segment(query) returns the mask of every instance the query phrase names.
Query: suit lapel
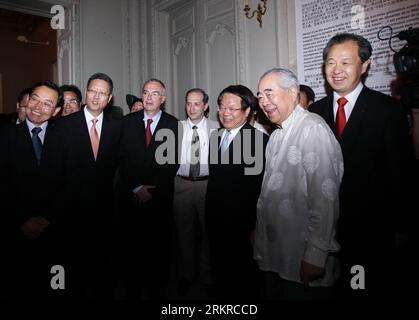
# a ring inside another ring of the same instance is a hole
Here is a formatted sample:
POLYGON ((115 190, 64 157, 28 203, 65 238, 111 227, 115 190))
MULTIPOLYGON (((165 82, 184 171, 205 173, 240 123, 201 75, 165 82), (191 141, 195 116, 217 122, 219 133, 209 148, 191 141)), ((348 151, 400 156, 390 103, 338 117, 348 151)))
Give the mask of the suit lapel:
MULTIPOLYGON (((156 143, 155 138, 155 134, 156 136, 157 131, 163 128, 167 128, 166 123, 166 116, 165 112, 162 111, 160 118, 154 131, 152 135, 151 141, 149 146, 146 148, 152 148, 152 146, 156 143)), ((143 120, 143 124, 144 126, 144 122, 143 120)), ((144 131, 145 133, 145 128, 144 131)), ((144 142, 145 144, 145 141, 144 142)))
MULTIPOLYGON (((94 159, 93 150, 91 145, 89 129, 87 125, 86 118, 84 113, 84 109, 81 109, 78 113, 78 120, 79 124, 78 128, 74 128, 79 130, 80 138, 79 142, 81 143, 80 147, 83 155, 84 154, 89 155, 90 160, 94 162, 95 161, 94 159)), ((99 149, 100 151, 100 146, 99 149)))
POLYGON ((359 128, 362 123, 367 106, 366 99, 367 89, 365 85, 358 97, 349 119, 346 124, 345 128, 342 135, 338 140, 340 143, 343 151, 350 149, 353 144, 357 139, 357 137, 360 131, 359 128))
POLYGON ((324 119, 334 133, 335 133, 336 129, 334 116, 333 99, 333 94, 332 94, 327 97, 326 106, 327 108, 325 113, 324 111, 324 119))
POLYGON ((32 142, 32 140, 26 121, 18 125, 17 126, 17 130, 19 133, 20 138, 19 139, 20 141, 15 142, 18 143, 22 143, 24 147, 24 149, 29 150, 32 158, 32 162, 33 164, 37 164, 36 156, 32 142))
POLYGON ((112 131, 111 128, 111 122, 109 118, 104 114, 103 113, 103 118, 101 132, 98 153, 96 161, 97 162, 104 156, 102 155, 107 153, 106 152, 110 144, 112 131))

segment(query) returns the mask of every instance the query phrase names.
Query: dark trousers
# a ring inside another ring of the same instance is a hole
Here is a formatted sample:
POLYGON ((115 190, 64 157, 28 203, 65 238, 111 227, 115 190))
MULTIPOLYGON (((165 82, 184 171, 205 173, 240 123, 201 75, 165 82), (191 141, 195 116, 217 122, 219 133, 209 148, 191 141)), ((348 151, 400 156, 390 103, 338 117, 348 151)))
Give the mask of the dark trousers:
POLYGON ((263 299, 268 300, 325 300, 334 298, 334 289, 330 287, 310 287, 306 288, 303 284, 291 281, 286 280, 280 277, 277 273, 271 272, 263 271, 263 291, 263 299))

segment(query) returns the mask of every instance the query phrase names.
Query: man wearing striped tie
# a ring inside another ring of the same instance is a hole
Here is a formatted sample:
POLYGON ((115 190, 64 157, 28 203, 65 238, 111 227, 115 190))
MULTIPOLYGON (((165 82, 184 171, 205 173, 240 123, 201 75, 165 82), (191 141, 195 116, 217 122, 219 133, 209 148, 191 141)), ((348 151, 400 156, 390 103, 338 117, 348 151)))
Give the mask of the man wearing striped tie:
POLYGON ((206 92, 199 88, 189 89, 185 96, 185 107, 188 119, 181 121, 183 128, 181 163, 175 179, 174 208, 174 218, 178 244, 177 248, 179 253, 178 271, 180 280, 177 288, 180 295, 186 295, 193 281, 198 279, 206 285, 210 284, 209 256, 207 235, 205 225, 205 198, 208 180, 208 165, 209 137, 211 132, 219 127, 219 123, 204 116, 209 107, 208 102, 209 98, 206 92))

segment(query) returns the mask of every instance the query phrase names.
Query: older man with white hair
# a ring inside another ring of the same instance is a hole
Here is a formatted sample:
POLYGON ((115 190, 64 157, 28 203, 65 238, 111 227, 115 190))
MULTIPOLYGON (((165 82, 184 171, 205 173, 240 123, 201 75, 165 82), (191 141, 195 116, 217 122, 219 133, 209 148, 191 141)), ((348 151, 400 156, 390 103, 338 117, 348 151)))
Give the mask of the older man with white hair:
POLYGON ((255 237, 254 256, 264 274, 265 297, 269 299, 305 299, 313 297, 328 297, 331 290, 319 289, 313 287, 331 287, 336 280, 337 270, 334 254, 340 249, 335 239, 335 228, 339 211, 339 188, 343 171, 343 162, 341 150, 331 130, 322 118, 303 109, 299 103, 299 84, 295 75, 287 69, 275 68, 266 72, 260 79, 258 87, 259 105, 270 121, 279 128, 272 133, 266 149, 266 167, 260 196, 258 201, 257 222, 255 237))

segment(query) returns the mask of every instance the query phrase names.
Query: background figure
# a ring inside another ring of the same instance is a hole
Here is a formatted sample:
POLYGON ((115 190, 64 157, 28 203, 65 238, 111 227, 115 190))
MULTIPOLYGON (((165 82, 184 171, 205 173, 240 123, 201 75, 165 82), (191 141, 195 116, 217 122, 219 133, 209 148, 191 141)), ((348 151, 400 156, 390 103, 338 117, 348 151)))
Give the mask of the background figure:
POLYGON ((330 39, 323 52, 326 80, 333 89, 333 93, 312 105, 309 110, 321 115, 336 135, 343 152, 345 167, 340 193, 341 215, 338 227, 338 240, 341 245, 342 275, 342 287, 353 297, 389 297, 392 293, 393 284, 398 282, 395 278, 388 280, 388 272, 394 268, 394 253, 396 230, 401 222, 406 222, 409 200, 407 196, 409 194, 407 178, 409 173, 411 149, 409 142, 407 118, 402 109, 393 99, 379 92, 370 89, 363 85, 362 80, 368 70, 372 48, 368 40, 358 35, 345 33, 337 35, 330 39), (366 290, 350 290, 351 268, 355 265, 360 265, 365 268, 366 290))
POLYGON ((60 140, 57 129, 49 120, 61 110, 58 106, 62 97, 62 93, 56 84, 48 81, 35 84, 31 93, 26 108, 26 120, 13 126, 1 133, 1 144, 0 165, 2 169, 0 175, 0 191, 3 219, 3 229, 1 233, 2 253, 4 257, 2 264, 2 294, 7 298, 50 298, 56 296, 59 292, 53 292, 50 286, 51 275, 50 271, 52 266, 61 262, 56 258, 59 247, 55 247, 57 240, 56 218, 59 214, 54 205, 57 200, 57 193, 61 185, 59 180, 58 167, 61 163, 60 140))
POLYGON ((32 92, 32 88, 24 88, 18 95, 16 105, 16 112, 14 112, 10 114, 4 115, 0 125, 5 126, 10 126, 15 125, 21 123, 25 120, 26 116, 26 108, 28 104, 30 93, 32 92))
POLYGON ((254 100, 251 105, 251 109, 249 113, 247 121, 251 126, 265 134, 269 135, 269 131, 271 131, 271 128, 262 124, 258 121, 259 117, 259 113, 260 109, 258 101, 256 97, 254 97, 254 100))
POLYGON ((343 172, 343 161, 340 148, 332 132, 323 119, 308 112, 299 105, 299 87, 297 77, 287 69, 275 68, 266 72, 259 81, 258 90, 259 102, 267 117, 279 128, 271 134, 266 151, 266 169, 258 204, 257 226, 256 231, 254 256, 264 274, 264 283, 266 299, 290 299, 329 298, 331 293, 326 290, 315 289, 310 287, 329 287, 335 284, 337 276, 336 258, 332 255, 340 249, 335 239, 336 224, 339 212, 338 190, 343 172))
POLYGON ((303 108, 307 110, 311 104, 315 101, 315 94, 312 88, 306 85, 301 84, 299 87, 300 90, 299 103, 303 108))
POLYGON ((121 219, 123 228, 122 232, 125 236, 124 254, 126 266, 125 270, 128 298, 140 298, 163 299, 169 276, 173 222, 172 219, 174 178, 178 169, 177 149, 178 133, 178 120, 160 109, 166 100, 164 83, 157 79, 150 79, 143 85, 143 92, 144 110, 129 114, 123 118, 123 126, 120 157, 120 173, 125 195, 125 210, 123 210, 121 219), (167 147, 163 153, 159 153, 165 146, 167 147), (157 138, 163 135, 163 140, 157 138))
POLYGON ((174 206, 174 216, 179 254, 178 270, 180 281, 178 285, 178 294, 186 295, 192 283, 198 276, 202 282, 207 285, 211 284, 207 233, 205 225, 205 197, 207 189, 208 177, 209 138, 210 132, 220 127, 218 122, 207 119, 204 114, 208 107, 209 98, 203 89, 195 88, 189 90, 185 96, 185 107, 188 118, 182 121, 183 131, 181 155, 181 163, 175 179, 174 206))
POLYGON ((126 97, 126 102, 129 108, 130 112, 135 112, 143 110, 143 99, 141 98, 139 98, 131 94, 127 94, 126 97))
POLYGON ((115 230, 113 223, 114 215, 114 192, 113 185, 119 149, 120 135, 120 122, 106 115, 104 110, 112 97, 113 83, 110 77, 102 73, 96 73, 88 79, 86 91, 86 106, 79 111, 60 119, 59 124, 63 134, 62 143, 65 149, 65 184, 62 190, 62 209, 65 213, 61 222, 66 231, 63 237, 65 251, 67 259, 65 266, 67 279, 67 290, 72 298, 113 298, 113 278, 111 256, 115 230))
POLYGON ((209 177, 206 199, 206 221, 209 240, 211 268, 217 297, 238 299, 259 297, 258 282, 258 272, 256 264, 252 257, 252 236, 255 225, 257 199, 259 195, 263 174, 265 160, 264 154, 268 136, 257 130, 246 122, 254 98, 253 94, 247 87, 240 85, 226 87, 218 96, 219 116, 220 121, 224 128, 211 134, 209 177))
POLYGON ((119 106, 114 105, 114 100, 112 97, 110 101, 109 101, 107 106, 105 107, 104 112, 107 116, 113 119, 120 120, 123 118, 124 114, 123 109, 119 106))
POLYGON ((61 116, 66 116, 80 110, 82 101, 82 95, 80 90, 77 86, 73 85, 64 85, 59 88, 62 90, 64 98, 63 99, 63 106, 61 114, 61 116))

